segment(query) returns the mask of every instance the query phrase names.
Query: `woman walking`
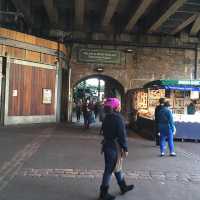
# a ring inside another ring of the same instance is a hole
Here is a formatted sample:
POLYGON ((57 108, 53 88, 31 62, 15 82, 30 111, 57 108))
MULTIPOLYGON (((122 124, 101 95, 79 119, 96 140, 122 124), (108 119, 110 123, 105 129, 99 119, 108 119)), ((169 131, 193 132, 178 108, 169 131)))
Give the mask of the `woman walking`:
POLYGON ((106 115, 102 125, 102 130, 104 139, 102 143, 102 151, 104 154, 105 163, 105 167, 102 181, 100 189, 100 199, 103 200, 113 200, 116 198, 115 197, 109 194, 108 191, 111 180, 112 174, 114 172, 116 178, 122 194, 126 193, 134 188, 134 185, 126 185, 126 184, 122 170, 122 162, 123 158, 127 157, 128 153, 128 149, 127 140, 126 130, 124 120, 120 114, 121 106, 121 105, 120 101, 116 98, 108 98, 104 105, 105 107, 106 115))

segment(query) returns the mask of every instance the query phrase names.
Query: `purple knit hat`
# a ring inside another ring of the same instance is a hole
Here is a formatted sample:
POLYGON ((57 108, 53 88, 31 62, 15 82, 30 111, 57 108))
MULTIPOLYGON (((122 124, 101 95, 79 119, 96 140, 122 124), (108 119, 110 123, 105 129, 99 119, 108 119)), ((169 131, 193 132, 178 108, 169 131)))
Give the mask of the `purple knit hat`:
POLYGON ((115 109, 118 108, 120 104, 120 100, 116 98, 107 98, 104 104, 104 106, 107 106, 113 108, 111 109, 115 109))

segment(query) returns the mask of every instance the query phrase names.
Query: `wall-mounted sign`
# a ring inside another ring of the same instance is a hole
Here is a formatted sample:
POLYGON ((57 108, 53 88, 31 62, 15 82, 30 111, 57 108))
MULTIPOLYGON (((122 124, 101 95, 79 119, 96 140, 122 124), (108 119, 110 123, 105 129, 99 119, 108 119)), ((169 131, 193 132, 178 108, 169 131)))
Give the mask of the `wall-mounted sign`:
POLYGON ((15 97, 17 97, 18 93, 18 91, 17 90, 13 90, 12 96, 15 97))
POLYGON ((180 80, 179 79, 178 84, 183 85, 198 85, 199 86, 200 85, 200 81, 198 80, 180 80))
POLYGON ((46 104, 51 104, 52 102, 52 90, 50 89, 43 89, 43 102, 41 103, 46 104))
POLYGON ((114 64, 120 64, 121 62, 121 56, 120 51, 115 50, 99 49, 89 49, 79 48, 77 58, 78 58, 78 62, 91 63, 97 63, 114 64))
POLYGON ((199 99, 199 91, 191 91, 190 96, 190 98, 196 100, 194 99, 199 99))

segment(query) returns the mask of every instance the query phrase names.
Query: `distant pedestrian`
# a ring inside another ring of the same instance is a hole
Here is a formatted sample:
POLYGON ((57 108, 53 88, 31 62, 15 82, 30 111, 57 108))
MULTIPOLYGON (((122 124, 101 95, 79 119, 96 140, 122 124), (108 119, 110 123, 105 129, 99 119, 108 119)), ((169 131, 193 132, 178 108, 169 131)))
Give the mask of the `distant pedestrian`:
POLYGON ((96 102, 94 106, 94 109, 95 119, 97 119, 99 112, 99 102, 96 102))
POLYGON ((164 105, 160 110, 158 114, 158 123, 160 134, 160 150, 161 156, 163 156, 165 155, 165 151, 166 139, 168 140, 168 144, 170 152, 170 156, 176 156, 175 150, 174 149, 174 145, 173 138, 176 131, 175 124, 174 122, 172 113, 170 109, 169 110, 170 105, 168 101, 167 100, 164 104, 164 105))
POLYGON ((90 116, 91 112, 89 108, 89 102, 85 101, 82 106, 82 110, 84 119, 84 126, 85 128, 89 128, 90 122, 90 116))
POLYGON ((93 101, 90 101, 88 105, 89 113, 89 125, 96 122, 95 119, 94 109, 94 105, 93 101))
POLYGON ((103 121, 105 117, 104 104, 102 101, 99 106, 99 121, 102 122, 103 122, 103 121))
POLYGON ((157 145, 161 144, 160 143, 159 129, 158 124, 158 115, 159 111, 163 108, 165 102, 165 98, 160 98, 159 100, 159 104, 160 105, 156 106, 155 111, 155 115, 154 113, 155 119, 155 127, 154 136, 156 144, 157 145))
POLYGON ((116 98, 108 98, 104 105, 106 109, 106 115, 102 125, 102 131, 104 139, 102 142, 102 151, 104 154, 105 163, 105 167, 102 181, 100 189, 100 199, 103 200, 111 200, 115 199, 115 197, 108 193, 109 186, 111 182, 112 173, 114 172, 116 178, 122 194, 126 193, 134 188, 134 185, 127 185, 125 181, 124 175, 122 171, 122 163, 124 158, 128 156, 127 134, 126 132, 125 123, 123 117, 120 115, 121 105, 120 101, 116 98))
POLYGON ((195 103, 196 102, 192 101, 191 102, 187 107, 187 114, 190 115, 191 115, 195 114, 196 110, 195 103))
POLYGON ((81 103, 78 99, 78 102, 77 102, 75 107, 76 111, 76 115, 78 123, 80 121, 81 111, 81 103))

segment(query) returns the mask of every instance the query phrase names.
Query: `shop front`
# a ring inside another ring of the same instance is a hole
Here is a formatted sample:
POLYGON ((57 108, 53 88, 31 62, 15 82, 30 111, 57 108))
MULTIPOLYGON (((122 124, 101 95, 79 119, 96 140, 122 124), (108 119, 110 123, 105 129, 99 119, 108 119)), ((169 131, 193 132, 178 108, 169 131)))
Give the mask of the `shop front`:
POLYGON ((1 36, 0 45, 0 126, 6 125, 23 124, 60 122, 62 115, 65 115, 67 109, 68 87, 67 81, 68 77, 67 74, 68 70, 67 59, 68 53, 67 49, 63 44, 22 33, 7 29, 0 28, 0 38, 1 36))
POLYGON ((200 139, 200 94, 200 80, 156 80, 158 81, 153 81, 145 85, 140 89, 135 89, 132 94, 132 107, 133 111, 137 116, 135 121, 137 129, 142 132, 145 132, 145 136, 149 138, 153 138, 155 133, 154 129, 155 125, 154 118, 154 114, 155 108, 158 104, 160 98, 164 97, 170 102, 171 108, 176 126, 177 132, 174 138, 183 139, 200 139))

